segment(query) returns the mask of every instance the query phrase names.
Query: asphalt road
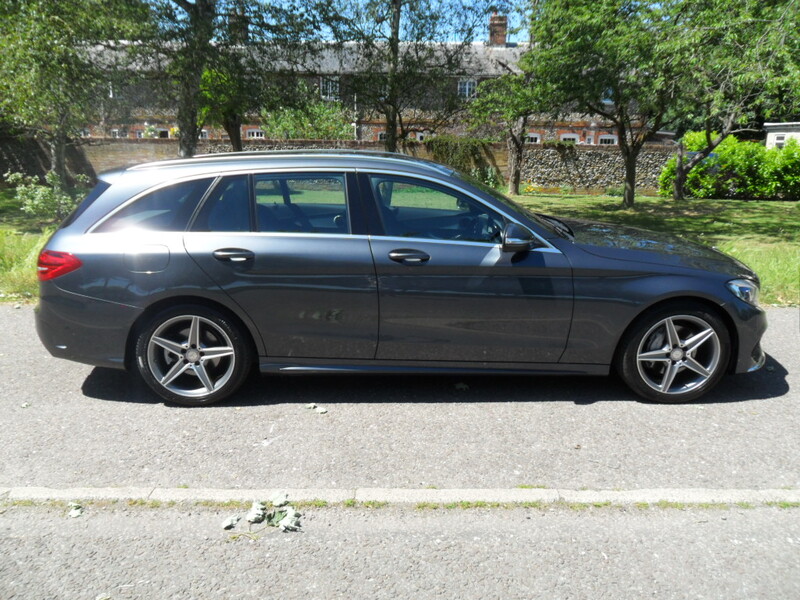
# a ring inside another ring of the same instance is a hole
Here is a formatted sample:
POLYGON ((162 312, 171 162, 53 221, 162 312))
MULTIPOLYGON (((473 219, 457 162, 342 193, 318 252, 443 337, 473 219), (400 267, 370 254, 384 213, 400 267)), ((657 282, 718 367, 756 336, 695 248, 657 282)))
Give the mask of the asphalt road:
POLYGON ((343 488, 366 487, 409 488, 510 488, 525 486, 602 489, 672 488, 800 488, 799 416, 800 384, 799 309, 769 309, 770 328, 763 343, 770 360, 759 373, 729 377, 700 403, 678 406, 640 404, 615 378, 495 377, 454 377, 254 376, 231 402, 201 409, 166 406, 129 374, 52 359, 39 343, 33 327, 33 307, 1 305, 0 372, 3 426, 0 430, 0 487, 27 486, 69 487, 132 486, 239 488, 343 488), (322 415, 304 407, 313 401, 329 411, 322 415))
POLYGON ((438 510, 390 507, 370 510, 342 508, 308 509, 302 533, 263 532, 257 540, 233 536, 219 527, 227 512, 199 506, 152 509, 118 506, 88 507, 83 517, 69 520, 59 508, 12 506, 0 513, 0 595, 4 600, 37 598, 79 600, 248 598, 397 600, 438 598, 467 600, 656 599, 786 600, 800 597, 800 521, 797 509, 668 509, 608 508, 575 510, 567 508, 438 510))

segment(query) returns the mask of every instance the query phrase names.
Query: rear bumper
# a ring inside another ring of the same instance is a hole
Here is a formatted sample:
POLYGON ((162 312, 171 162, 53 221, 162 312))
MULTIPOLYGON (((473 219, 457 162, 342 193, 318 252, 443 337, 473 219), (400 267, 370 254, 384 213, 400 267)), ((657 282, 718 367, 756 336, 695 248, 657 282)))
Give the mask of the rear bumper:
POLYGON ((64 291, 51 283, 43 283, 41 287, 40 302, 35 311, 36 331, 46 349, 55 357, 97 366, 125 369, 126 348, 130 329, 143 310, 135 307, 99 300, 64 291))

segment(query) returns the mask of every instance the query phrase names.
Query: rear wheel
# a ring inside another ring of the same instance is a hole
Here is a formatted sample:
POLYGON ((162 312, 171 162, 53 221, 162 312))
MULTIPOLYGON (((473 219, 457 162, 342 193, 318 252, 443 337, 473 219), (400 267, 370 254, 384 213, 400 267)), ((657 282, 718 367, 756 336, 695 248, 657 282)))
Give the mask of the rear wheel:
POLYGON ((672 305, 648 314, 634 325, 622 341, 620 358, 617 367, 623 379, 632 390, 647 400, 664 403, 678 403, 692 401, 706 393, 715 386, 724 374, 730 355, 730 336, 726 327, 719 317, 701 306, 688 304, 672 305))
POLYGON ((187 406, 207 405, 222 400, 238 389, 249 373, 252 361, 252 355, 248 341, 240 327, 223 314, 207 307, 186 305, 171 308, 161 312, 150 320, 138 337, 136 347, 137 367, 143 379, 153 391, 168 401, 187 406))

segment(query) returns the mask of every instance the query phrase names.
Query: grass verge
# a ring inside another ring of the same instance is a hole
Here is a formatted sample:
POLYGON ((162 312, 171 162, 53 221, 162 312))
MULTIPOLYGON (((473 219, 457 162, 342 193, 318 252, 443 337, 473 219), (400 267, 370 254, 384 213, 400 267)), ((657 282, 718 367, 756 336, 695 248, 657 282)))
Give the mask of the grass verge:
POLYGON ((6 299, 32 299, 38 295, 38 283, 36 275, 36 265, 39 252, 49 237, 50 232, 40 233, 21 233, 5 229, 0 229, 0 291, 6 299))

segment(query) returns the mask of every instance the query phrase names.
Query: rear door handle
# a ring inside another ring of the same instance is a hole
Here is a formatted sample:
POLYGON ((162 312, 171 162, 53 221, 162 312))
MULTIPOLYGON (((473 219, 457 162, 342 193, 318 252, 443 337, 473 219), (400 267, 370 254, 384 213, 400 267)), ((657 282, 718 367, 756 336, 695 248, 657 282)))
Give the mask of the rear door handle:
POLYGON ((222 249, 219 249, 213 252, 214 259, 224 262, 240 263, 253 260, 255 256, 254 252, 246 249, 234 248, 226 248, 222 249))
POLYGON ((410 249, 397 249, 389 252, 388 257, 392 260, 399 263, 407 265, 421 265, 430 260, 430 255, 422 251, 410 249))

